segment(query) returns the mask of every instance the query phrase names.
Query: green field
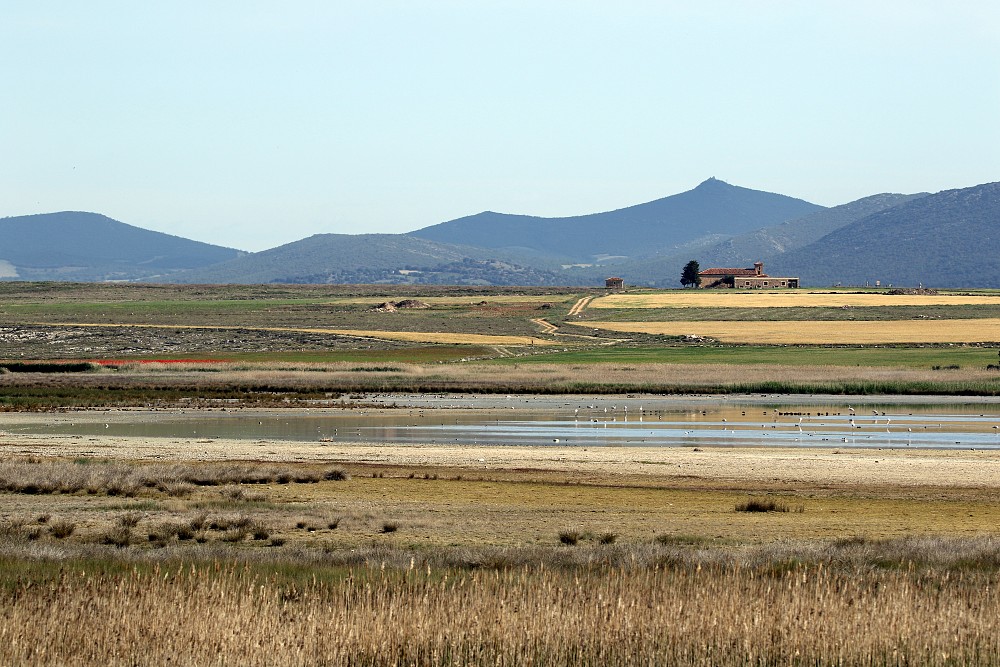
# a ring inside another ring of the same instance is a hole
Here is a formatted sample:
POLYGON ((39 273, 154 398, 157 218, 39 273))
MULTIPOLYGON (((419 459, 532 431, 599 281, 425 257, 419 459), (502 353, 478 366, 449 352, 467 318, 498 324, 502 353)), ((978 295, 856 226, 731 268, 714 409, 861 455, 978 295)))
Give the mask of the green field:
POLYGON ((984 368, 988 365, 1000 363, 1000 356, 994 347, 958 346, 945 345, 916 347, 896 346, 864 347, 776 346, 720 346, 698 345, 656 346, 650 345, 561 351, 527 358, 496 360, 502 364, 558 363, 562 364, 625 363, 688 364, 760 364, 802 366, 848 366, 929 369, 957 366, 961 368, 984 368))

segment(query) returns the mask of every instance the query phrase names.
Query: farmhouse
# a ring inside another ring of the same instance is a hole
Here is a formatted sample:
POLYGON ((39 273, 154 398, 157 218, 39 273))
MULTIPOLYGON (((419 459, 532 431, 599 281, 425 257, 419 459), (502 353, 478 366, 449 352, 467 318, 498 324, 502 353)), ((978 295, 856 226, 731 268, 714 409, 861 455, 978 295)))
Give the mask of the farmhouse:
POLYGON ((606 280, 606 288, 610 290, 624 290, 624 280, 619 277, 608 277, 606 280))
POLYGON ((799 277, 776 277, 768 276, 763 270, 763 262, 754 262, 753 268, 711 268, 698 272, 701 279, 701 287, 708 288, 763 289, 782 288, 799 288, 799 277))

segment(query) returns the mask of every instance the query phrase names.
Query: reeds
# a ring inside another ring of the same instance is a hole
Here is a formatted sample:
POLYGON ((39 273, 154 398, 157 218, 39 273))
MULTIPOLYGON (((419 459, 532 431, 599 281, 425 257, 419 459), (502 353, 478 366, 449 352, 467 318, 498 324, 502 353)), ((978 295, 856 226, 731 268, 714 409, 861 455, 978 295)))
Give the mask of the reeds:
MULTIPOLYGON (((314 483, 324 480, 345 480, 351 478, 342 468, 311 469, 300 466, 287 466, 249 462, 204 462, 193 464, 134 463, 83 459, 72 461, 49 459, 22 458, 0 461, 0 491, 27 494, 81 493, 131 497, 144 493, 157 493, 173 496, 186 496, 196 487, 226 485, 282 483, 314 483)), ((227 486, 223 490, 225 496, 234 501, 259 502, 265 498, 260 494, 254 494, 235 486, 227 486)))
POLYGON ((996 572, 955 574, 949 571, 842 569, 810 564, 777 571, 737 566, 551 569, 538 565, 504 570, 357 567, 308 579, 289 578, 245 567, 168 565, 113 573, 65 566, 40 587, 22 572, 20 582, 0 588, 0 611, 4 619, 0 661, 7 664, 143 664, 539 665, 660 664, 679 665, 996 664, 1000 659, 1000 605, 996 572))

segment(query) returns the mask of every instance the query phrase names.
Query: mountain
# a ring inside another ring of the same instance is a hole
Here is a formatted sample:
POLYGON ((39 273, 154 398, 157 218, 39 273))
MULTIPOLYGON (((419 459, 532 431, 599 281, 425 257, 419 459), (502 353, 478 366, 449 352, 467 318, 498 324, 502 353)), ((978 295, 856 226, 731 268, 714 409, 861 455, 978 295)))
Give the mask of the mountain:
POLYGON ((410 284, 414 283, 453 284, 558 284, 555 273, 519 265, 493 250, 438 243, 405 235, 383 234, 346 235, 342 234, 319 234, 275 248, 248 255, 203 269, 179 273, 169 278, 170 282, 199 283, 375 283, 410 284))
POLYGON ((768 266, 768 272, 777 275, 798 275, 803 285, 821 286, 834 284, 859 285, 880 281, 882 285, 948 287, 1000 287, 1000 183, 989 183, 968 188, 945 191, 915 199, 870 215, 837 230, 804 247, 781 255, 768 266))
POLYGON ((824 207, 790 197, 743 188, 711 178, 692 190, 650 202, 608 212, 570 217, 548 218, 487 212, 442 223, 411 232, 411 236, 440 242, 532 253, 562 260, 566 263, 587 263, 610 257, 641 257, 654 255, 702 239, 717 240, 803 216, 824 207))
POLYGON ((68 212, 0 219, 0 279, 101 281, 122 280, 198 283, 259 283, 276 282, 507 285, 600 285, 608 275, 617 274, 633 285, 677 286, 683 264, 694 258, 705 268, 714 265, 749 266, 753 261, 764 260, 768 274, 799 276, 803 286, 873 283, 951 287, 1000 287, 1000 182, 928 195, 880 194, 828 209, 788 197, 746 189, 709 179, 691 191, 616 211, 568 218, 546 218, 485 213, 432 226, 407 234, 320 234, 266 251, 251 254, 137 228, 94 213, 68 212))
POLYGON ((79 212, 61 212, 0 219, 0 277, 7 279, 85 281, 152 279, 175 270, 207 266, 239 256, 241 251, 138 228, 95 213, 79 212))
POLYGON ((617 261, 602 265, 599 269, 574 269, 576 283, 594 284, 600 280, 600 274, 614 272, 628 277, 630 284, 657 287, 677 287, 683 265, 695 258, 703 268, 718 266, 749 267, 756 261, 765 261, 768 265, 783 253, 815 241, 832 231, 873 213, 924 195, 879 194, 868 197, 846 204, 821 210, 799 218, 729 238, 700 239, 653 258, 617 261))
POLYGON ((702 255, 704 266, 751 266, 754 261, 765 260, 772 262, 780 255, 814 242, 838 229, 870 215, 926 195, 927 193, 911 195, 882 193, 819 211, 798 219, 767 227, 727 239, 706 249, 702 255))

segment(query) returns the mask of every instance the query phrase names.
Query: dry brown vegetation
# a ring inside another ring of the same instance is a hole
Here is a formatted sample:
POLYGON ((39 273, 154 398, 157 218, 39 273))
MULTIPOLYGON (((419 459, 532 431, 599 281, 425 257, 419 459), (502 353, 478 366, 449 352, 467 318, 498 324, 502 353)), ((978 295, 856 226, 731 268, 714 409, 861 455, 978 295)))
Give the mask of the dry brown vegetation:
POLYGON ((990 488, 805 482, 789 470, 786 482, 765 484, 661 472, 644 476, 498 467, 483 469, 324 463, 168 462, 7 457, 4 519, 0 524, 0 662, 43 664, 229 663, 250 664, 620 664, 990 664, 999 659, 997 579, 1000 571, 1000 544, 988 534, 1000 511, 990 488), (134 480, 207 480, 188 494, 171 497, 144 483, 134 499, 66 489, 43 495, 11 482, 18 479, 44 485, 101 466, 134 480), (805 506, 802 512, 745 514, 733 510, 748 494, 763 505, 805 506))
POLYGON ((460 364, 355 363, 309 364, 285 363, 258 364, 230 363, 127 364, 116 370, 72 374, 12 373, 0 375, 0 405, 12 410, 41 410, 72 406, 273 406, 341 404, 347 392, 410 392, 477 391, 485 393, 615 393, 638 392, 661 393, 752 392, 891 394, 994 394, 1000 391, 996 372, 982 367, 932 369, 838 365, 826 366, 765 364, 653 363, 519 364, 513 361, 501 366, 471 362, 460 364))
POLYGON ((0 612, 4 618, 0 657, 5 664, 197 664, 298 665, 311 664, 388 665, 661 664, 680 665, 995 664, 1000 658, 1000 599, 995 572, 942 570, 903 564, 897 568, 853 567, 845 563, 773 561, 763 566, 672 561, 666 555, 658 564, 602 564, 599 550, 595 564, 575 567, 536 565, 471 570, 418 564, 322 570, 296 578, 253 567, 173 564, 113 573, 79 571, 72 563, 46 575, 40 587, 24 582, 0 590, 0 612))
MULTIPOLYGON (((315 483, 321 480, 341 480, 348 476, 341 468, 332 467, 325 469, 301 466, 287 466, 249 462, 205 462, 196 464, 168 463, 137 463, 80 458, 74 461, 53 460, 36 458, 15 458, 0 461, 0 492, 27 494, 71 494, 80 493, 130 497, 156 492, 172 496, 187 496, 197 487, 237 484, 260 484, 315 483)), ((236 499, 241 499, 245 492, 239 487, 232 487, 238 492, 236 499)))

